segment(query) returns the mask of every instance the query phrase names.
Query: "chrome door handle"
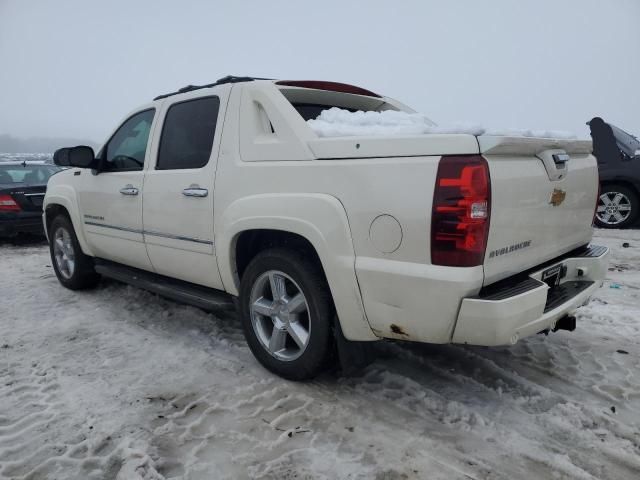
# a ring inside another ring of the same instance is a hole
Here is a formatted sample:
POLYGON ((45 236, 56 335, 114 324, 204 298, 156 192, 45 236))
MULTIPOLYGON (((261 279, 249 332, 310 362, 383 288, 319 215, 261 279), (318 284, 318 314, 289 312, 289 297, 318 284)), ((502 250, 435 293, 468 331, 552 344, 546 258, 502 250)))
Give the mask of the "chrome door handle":
POLYGON ((184 196, 191 197, 207 197, 208 195, 208 189, 199 187, 198 185, 192 185, 187 188, 183 189, 182 193, 183 193, 184 196))
POLYGON ((137 188, 133 187, 133 185, 129 184, 126 185, 126 186, 121 189, 120 188, 120 193, 126 195, 138 195, 139 191, 137 188))

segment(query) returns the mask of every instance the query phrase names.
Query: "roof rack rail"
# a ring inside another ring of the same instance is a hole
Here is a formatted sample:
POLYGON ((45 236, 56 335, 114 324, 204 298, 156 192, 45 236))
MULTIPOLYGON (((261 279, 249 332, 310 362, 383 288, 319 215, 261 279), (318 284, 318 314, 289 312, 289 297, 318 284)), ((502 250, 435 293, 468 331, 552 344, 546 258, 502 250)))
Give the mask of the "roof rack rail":
POLYGON ((231 83, 247 82, 257 80, 270 80, 272 79, 265 78, 242 76, 235 76, 229 75, 219 79, 215 82, 210 84, 202 85, 189 85, 182 88, 174 92, 169 93, 160 95, 154 98, 153 101, 165 98, 182 93, 200 89, 209 88, 219 85, 231 83))

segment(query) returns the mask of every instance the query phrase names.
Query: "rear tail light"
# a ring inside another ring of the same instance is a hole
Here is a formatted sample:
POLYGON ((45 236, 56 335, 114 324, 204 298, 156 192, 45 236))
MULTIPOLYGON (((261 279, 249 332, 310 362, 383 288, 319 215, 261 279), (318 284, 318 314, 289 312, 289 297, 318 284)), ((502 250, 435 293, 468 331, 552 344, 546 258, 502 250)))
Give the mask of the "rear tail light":
POLYGON ((21 211, 21 207, 17 203, 10 195, 0 195, 0 212, 16 212, 21 211))
POLYGON ((482 156, 476 155, 466 156, 443 156, 439 163, 433 202, 431 237, 431 264, 448 266, 465 267, 477 266, 483 263, 486 248, 490 217, 490 177, 487 162, 482 156))

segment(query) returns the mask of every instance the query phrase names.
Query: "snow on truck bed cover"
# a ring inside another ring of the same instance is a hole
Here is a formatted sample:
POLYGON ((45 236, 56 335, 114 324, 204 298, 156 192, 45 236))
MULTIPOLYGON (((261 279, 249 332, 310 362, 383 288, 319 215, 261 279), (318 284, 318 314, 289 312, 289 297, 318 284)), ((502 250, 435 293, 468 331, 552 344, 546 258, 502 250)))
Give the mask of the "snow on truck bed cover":
POLYGON ((308 120, 307 123, 319 137, 372 136, 407 136, 429 134, 459 134, 518 137, 549 138, 567 140, 577 139, 576 135, 566 131, 507 129, 486 129, 479 125, 462 125, 440 126, 436 125, 423 114, 389 110, 385 111, 351 111, 344 109, 333 107, 323 111, 317 118, 308 120))

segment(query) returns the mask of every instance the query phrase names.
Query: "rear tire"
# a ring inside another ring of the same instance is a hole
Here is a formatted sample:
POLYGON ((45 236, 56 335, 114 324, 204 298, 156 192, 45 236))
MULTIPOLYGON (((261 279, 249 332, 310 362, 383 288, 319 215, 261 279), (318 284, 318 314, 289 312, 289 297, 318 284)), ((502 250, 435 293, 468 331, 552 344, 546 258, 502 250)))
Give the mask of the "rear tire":
POLYGON ((92 257, 85 255, 82 251, 70 219, 65 215, 58 215, 53 219, 49 232, 49 243, 52 265, 59 282, 65 287, 72 290, 79 290, 92 288, 96 286, 100 279, 100 275, 95 272, 92 257))
POLYGON ((334 308, 328 285, 320 268, 300 253, 284 249, 273 248, 259 253, 249 264, 243 274, 240 287, 240 315, 246 341, 257 360, 270 371, 286 379, 300 381, 315 377, 326 367, 332 352, 332 339, 331 330, 334 308))
POLYGON ((615 184, 608 184, 601 187, 600 196, 598 200, 595 220, 595 224, 599 227, 604 228, 626 228, 632 226, 637 219, 640 206, 638 196, 635 191, 623 185, 615 184))

